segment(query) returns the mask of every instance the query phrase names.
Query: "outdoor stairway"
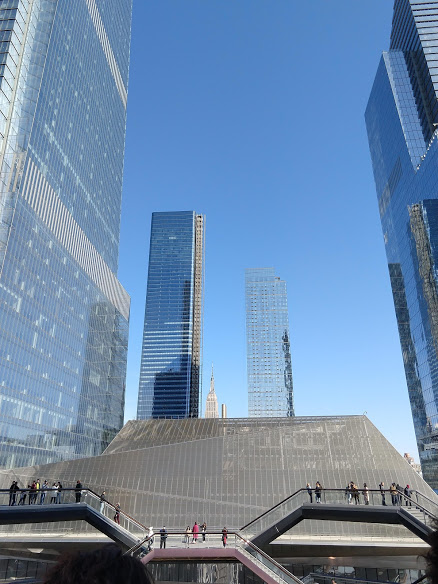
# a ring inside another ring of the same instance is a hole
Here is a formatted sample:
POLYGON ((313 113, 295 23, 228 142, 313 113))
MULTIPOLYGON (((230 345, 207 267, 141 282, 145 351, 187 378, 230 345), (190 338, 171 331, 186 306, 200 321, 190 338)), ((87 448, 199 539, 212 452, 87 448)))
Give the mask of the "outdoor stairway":
POLYGON ((264 553, 258 552, 251 548, 238 545, 236 549, 239 552, 247 558, 250 564, 248 567, 252 564, 258 567, 261 571, 265 573, 265 582, 267 582, 266 578, 267 576, 274 582, 281 584, 302 584, 302 581, 289 572, 279 564, 271 559, 264 553))

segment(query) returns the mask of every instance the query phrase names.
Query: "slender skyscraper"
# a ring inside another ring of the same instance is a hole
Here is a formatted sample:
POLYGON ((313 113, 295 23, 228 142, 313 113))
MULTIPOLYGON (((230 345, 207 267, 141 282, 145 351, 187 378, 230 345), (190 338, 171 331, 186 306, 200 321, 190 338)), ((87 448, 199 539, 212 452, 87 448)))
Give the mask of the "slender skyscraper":
POLYGON ((137 413, 137 419, 160 418, 186 418, 199 416, 202 339, 203 303, 204 223, 204 217, 192 211, 184 212, 161 212, 152 214, 148 277, 137 413))
POLYGON ((213 369, 212 365, 212 370, 210 388, 206 401, 205 418, 219 418, 217 397, 215 391, 213 369))
POLYGON ((131 0, 1 0, 0 5, 0 411, 0 467, 40 464, 65 458, 97 455, 106 447, 123 423, 127 339, 130 298, 117 279, 117 273, 130 41, 131 0))
POLYGON ((438 171, 438 145, 437 136, 438 114, 438 2, 429 0, 395 0, 390 50, 383 54, 366 111, 366 121, 381 220, 412 413, 424 478, 434 489, 438 489, 438 171))
POLYGON ((246 322, 249 417, 282 416, 294 416, 292 370, 290 348, 286 283, 276 276, 273 268, 246 269, 245 287, 246 295, 246 322))

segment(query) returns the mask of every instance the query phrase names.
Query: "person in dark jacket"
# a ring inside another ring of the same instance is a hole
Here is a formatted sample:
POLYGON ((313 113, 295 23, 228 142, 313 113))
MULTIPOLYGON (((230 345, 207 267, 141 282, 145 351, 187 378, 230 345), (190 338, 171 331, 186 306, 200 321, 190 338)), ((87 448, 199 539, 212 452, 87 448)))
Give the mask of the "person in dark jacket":
POLYGON ((83 488, 80 480, 78 478, 75 488, 75 495, 76 503, 80 503, 81 499, 82 492, 82 488, 83 488))
POLYGON ((9 506, 12 506, 16 505, 16 500, 17 492, 19 489, 17 482, 18 481, 13 481, 10 487, 9 492, 9 506))
POLYGON ((310 503, 313 503, 313 494, 312 489, 309 483, 307 483, 306 488, 307 491, 309 495, 310 501, 310 503))
POLYGON ((120 524, 120 516, 121 508, 120 503, 117 503, 115 507, 115 511, 114 520, 119 526, 120 524))
POLYGON ((321 497, 322 487, 319 481, 317 481, 315 487, 315 491, 316 503, 321 503, 321 497))
POLYGON ((168 534, 165 526, 162 526, 164 527, 160 529, 160 549, 164 548, 165 550, 166 546, 166 542, 168 534))
MULTIPOLYGON (((412 492, 409 486, 410 485, 406 485, 405 490, 404 488, 404 493, 407 498, 411 499, 412 495, 412 492)), ((412 502, 410 500, 406 499, 405 500, 405 505, 408 506, 412 506, 412 502)))

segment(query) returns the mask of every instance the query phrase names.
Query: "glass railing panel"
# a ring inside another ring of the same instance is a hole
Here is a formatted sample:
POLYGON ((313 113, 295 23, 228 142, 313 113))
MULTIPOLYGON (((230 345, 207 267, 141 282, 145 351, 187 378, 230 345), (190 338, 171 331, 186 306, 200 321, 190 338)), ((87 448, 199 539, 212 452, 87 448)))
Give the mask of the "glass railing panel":
POLYGON ((234 546, 243 553, 251 557, 257 563, 261 563, 266 568, 268 572, 273 573, 277 578, 279 582, 290 584, 302 584, 301 581, 261 550, 252 544, 244 540, 237 535, 233 537, 234 546))

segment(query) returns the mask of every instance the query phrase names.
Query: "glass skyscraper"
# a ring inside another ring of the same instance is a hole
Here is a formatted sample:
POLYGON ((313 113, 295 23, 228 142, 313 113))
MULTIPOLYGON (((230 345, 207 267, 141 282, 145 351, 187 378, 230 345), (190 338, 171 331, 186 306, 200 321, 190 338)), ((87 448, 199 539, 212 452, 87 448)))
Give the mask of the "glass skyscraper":
POLYGON ((246 269, 245 276, 247 357, 248 393, 249 417, 271 417, 294 416, 292 372, 286 282, 275 276, 274 268, 246 269))
POLYGON ((147 290, 139 387, 137 419, 159 418, 195 418, 199 417, 202 340, 203 306, 204 226, 204 217, 192 211, 184 212, 158 212, 152 214, 147 290))
POLYGON ((424 478, 434 489, 438 489, 438 143, 437 138, 438 116, 438 1, 424 0, 395 0, 390 50, 382 55, 366 112, 366 121, 381 220, 405 370, 417 441, 424 478))
POLYGON ((130 300, 117 278, 117 274, 130 41, 131 0, 0 0, 0 467, 40 464, 65 459, 100 454, 123 424, 128 323, 130 300))

